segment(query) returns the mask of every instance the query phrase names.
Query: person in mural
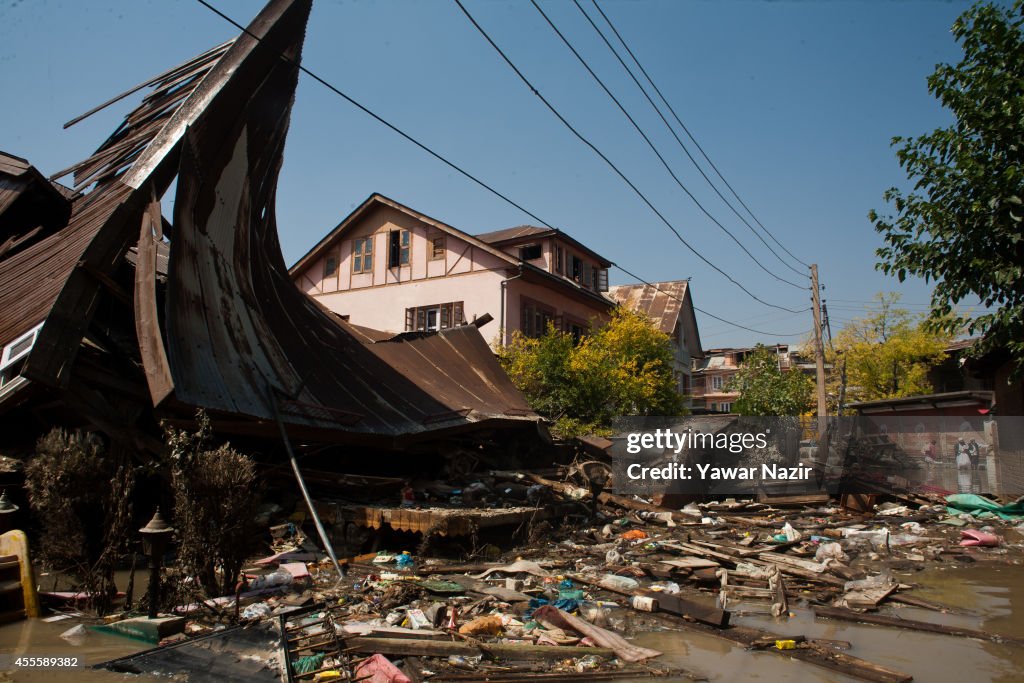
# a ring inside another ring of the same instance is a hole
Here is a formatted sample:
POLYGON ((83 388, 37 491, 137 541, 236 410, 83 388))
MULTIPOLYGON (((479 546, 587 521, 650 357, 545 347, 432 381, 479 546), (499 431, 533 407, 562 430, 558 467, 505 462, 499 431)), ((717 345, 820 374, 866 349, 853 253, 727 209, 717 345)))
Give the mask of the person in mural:
POLYGON ((936 464, 937 446, 936 442, 933 438, 922 450, 922 454, 925 464, 930 467, 936 464))
POLYGON ((971 439, 968 445, 968 449, 967 451, 972 471, 977 471, 980 463, 980 447, 975 439, 971 439))
POLYGON ((969 454, 969 448, 964 437, 961 436, 958 440, 955 447, 955 461, 958 469, 968 469, 971 465, 969 454))

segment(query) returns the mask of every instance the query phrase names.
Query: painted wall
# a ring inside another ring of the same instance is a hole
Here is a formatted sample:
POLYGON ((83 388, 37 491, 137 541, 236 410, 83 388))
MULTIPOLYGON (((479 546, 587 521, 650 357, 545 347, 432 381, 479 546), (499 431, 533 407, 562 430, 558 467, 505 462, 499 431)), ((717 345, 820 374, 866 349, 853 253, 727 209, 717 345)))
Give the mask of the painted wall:
MULTIPOLYGON (((402 212, 386 206, 378 206, 372 210, 337 243, 331 246, 320 258, 294 277, 297 286, 303 291, 313 296, 401 283, 507 268, 507 264, 496 257, 457 238, 435 229, 402 212), (408 230, 410 234, 410 252, 409 265, 395 268, 387 268, 389 234, 395 230, 408 230), (373 267, 370 272, 353 273, 353 245, 356 238, 373 237, 373 267), (432 253, 432 239, 441 236, 445 241, 445 249, 442 258, 434 259, 432 253), (336 265, 335 273, 325 276, 326 260, 334 258, 336 265)), ((367 324, 359 321, 353 316, 352 323, 367 324)))
POLYGON ((596 319, 599 324, 609 320, 608 308, 597 303, 591 304, 582 302, 556 291, 551 288, 517 279, 510 281, 507 285, 506 318, 507 323, 506 342, 510 340, 512 331, 522 329, 521 313, 524 299, 534 300, 551 309, 554 316, 562 316, 564 320, 570 318, 585 325, 596 319))

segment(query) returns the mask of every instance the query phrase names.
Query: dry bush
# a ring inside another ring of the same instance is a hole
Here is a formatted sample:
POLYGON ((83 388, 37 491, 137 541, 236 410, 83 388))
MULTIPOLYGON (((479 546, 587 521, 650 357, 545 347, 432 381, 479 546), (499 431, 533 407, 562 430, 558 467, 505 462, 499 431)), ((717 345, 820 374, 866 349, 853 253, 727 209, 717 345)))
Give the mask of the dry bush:
POLYGON ((91 606, 102 615, 109 610, 116 591, 113 572, 126 552, 131 535, 131 496, 135 481, 134 471, 127 453, 117 447, 108 453, 99 437, 55 428, 37 442, 35 455, 26 468, 26 485, 34 518, 40 530, 40 541, 36 553, 45 566, 75 580, 75 587, 91 594, 91 606))
POLYGON ((232 593, 244 561, 253 545, 255 508, 258 500, 254 461, 225 444, 213 449, 210 443, 211 431, 209 419, 201 410, 197 415, 199 430, 193 433, 166 428, 165 435, 169 450, 172 487, 174 496, 174 523, 179 541, 178 558, 182 569, 192 577, 209 597, 232 593))

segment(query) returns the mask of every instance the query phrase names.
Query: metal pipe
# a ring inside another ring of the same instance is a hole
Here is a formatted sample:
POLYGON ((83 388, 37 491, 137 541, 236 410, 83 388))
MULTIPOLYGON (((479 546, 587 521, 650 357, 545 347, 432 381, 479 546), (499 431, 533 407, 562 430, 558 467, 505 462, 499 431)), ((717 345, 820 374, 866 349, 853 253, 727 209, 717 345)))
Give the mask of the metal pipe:
POLYGON ((272 388, 268 387, 268 393, 277 423, 299 487, 316 527, 321 540, 329 556, 338 572, 339 582, 345 577, 337 559, 332 545, 322 524, 308 491, 301 473, 283 422, 280 416, 276 397, 272 388))
POLYGON ((506 346, 507 332, 506 307, 505 303, 507 290, 506 286, 508 282, 521 278, 523 275, 523 268, 521 263, 519 269, 519 273, 513 277, 502 280, 500 284, 500 311, 499 318, 501 326, 500 334, 501 340, 501 346, 506 346))

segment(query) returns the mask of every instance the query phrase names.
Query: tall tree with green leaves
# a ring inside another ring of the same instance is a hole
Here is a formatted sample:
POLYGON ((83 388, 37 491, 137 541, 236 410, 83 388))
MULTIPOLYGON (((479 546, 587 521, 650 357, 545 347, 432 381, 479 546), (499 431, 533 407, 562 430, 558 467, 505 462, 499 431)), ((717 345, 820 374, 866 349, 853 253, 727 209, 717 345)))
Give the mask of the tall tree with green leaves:
POLYGON ((925 324, 924 316, 914 314, 898 306, 899 295, 894 293, 875 295, 875 305, 862 317, 855 319, 839 330, 833 341, 834 351, 828 351, 827 359, 834 369, 830 383, 830 395, 838 395, 839 368, 845 365, 846 387, 846 402, 876 400, 932 393, 935 389, 928 377, 929 371, 945 358, 944 350, 953 338, 925 324))
POLYGON ((799 416, 811 410, 814 387, 814 382, 810 377, 796 370, 782 370, 776 351, 759 344, 754 350, 745 357, 743 364, 730 381, 727 390, 739 392, 740 396, 733 404, 732 411, 741 415, 768 416, 799 416))
POLYGON ((980 2, 958 18, 951 31, 964 50, 963 60, 957 65, 940 64, 928 79, 928 90, 953 114, 954 124, 915 138, 894 137, 898 161, 915 185, 911 193, 891 188, 883 196, 895 209, 896 215, 882 216, 872 210, 869 216, 886 245, 877 250, 879 269, 902 280, 911 274, 934 282, 929 325, 953 335, 964 329, 984 336, 976 348, 979 353, 998 348, 1008 348, 1020 369, 1024 369, 1024 33, 1024 2, 1018 0, 1010 7, 980 2), (954 305, 976 296, 987 310, 972 316, 955 313, 954 305))
POLYGON ((499 360, 515 384, 523 391, 531 405, 537 412, 554 421, 556 431, 565 436, 608 432, 613 417, 620 415, 646 415, 673 416, 683 413, 683 404, 673 369, 673 354, 671 338, 653 327, 644 316, 619 308, 607 324, 577 342, 569 334, 550 327, 545 335, 539 338, 529 338, 517 333, 509 344, 499 350, 499 360))

